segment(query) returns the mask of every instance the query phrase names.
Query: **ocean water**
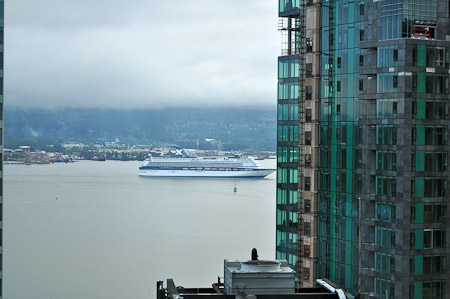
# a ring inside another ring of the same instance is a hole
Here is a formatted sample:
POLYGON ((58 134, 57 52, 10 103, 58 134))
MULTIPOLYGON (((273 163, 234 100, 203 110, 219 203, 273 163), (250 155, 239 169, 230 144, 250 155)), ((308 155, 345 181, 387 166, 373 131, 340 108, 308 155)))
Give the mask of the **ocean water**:
MULTIPOLYGON (((261 259, 273 259, 275 254, 275 172, 263 179, 155 178, 143 178, 138 176, 139 162, 108 161, 104 162, 84 161, 71 164, 32 165, 4 165, 4 241, 3 260, 4 298, 155 298, 156 281, 173 278, 176 284, 188 287, 208 287, 217 280, 217 276, 223 276, 223 259, 249 259, 252 247, 256 247, 261 259), (234 183, 238 191, 233 193, 234 183)), ((275 168, 275 160, 263 160, 261 164, 266 167, 275 168)))

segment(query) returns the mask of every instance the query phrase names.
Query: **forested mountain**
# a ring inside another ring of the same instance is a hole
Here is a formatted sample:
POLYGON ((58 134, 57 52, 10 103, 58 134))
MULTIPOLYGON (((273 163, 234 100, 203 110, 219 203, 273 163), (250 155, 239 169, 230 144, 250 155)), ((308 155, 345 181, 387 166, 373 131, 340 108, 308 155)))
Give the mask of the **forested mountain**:
POLYGON ((58 109, 54 110, 10 108, 6 107, 5 112, 5 146, 21 140, 32 139, 51 143, 71 140, 76 142, 91 143, 102 141, 113 141, 118 137, 122 143, 137 144, 174 144, 188 148, 196 148, 198 138, 201 149, 211 149, 215 147, 220 147, 225 150, 236 149, 275 150, 276 144, 276 109, 221 109, 183 108, 155 110, 73 109, 58 109), (217 142, 208 142, 204 139, 215 139, 217 142))

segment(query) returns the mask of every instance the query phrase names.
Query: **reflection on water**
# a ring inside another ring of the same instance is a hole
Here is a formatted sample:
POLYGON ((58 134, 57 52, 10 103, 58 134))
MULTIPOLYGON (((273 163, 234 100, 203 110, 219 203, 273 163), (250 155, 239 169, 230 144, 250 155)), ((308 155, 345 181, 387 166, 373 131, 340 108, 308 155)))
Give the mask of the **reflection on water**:
MULTIPOLYGON (((36 165, 6 165, 4 171, 4 298, 155 298, 155 285, 157 280, 172 278, 180 285, 199 286, 208 286, 215 281, 217 276, 223 276, 223 258, 242 259, 249 258, 251 249, 256 246, 261 258, 274 259, 275 245, 275 173, 263 179, 142 178, 137 175, 139 162, 108 161, 104 162, 86 161, 70 164, 36 165), (236 183, 237 193, 233 192, 236 183)), ((264 160, 263 166, 275 168, 275 160, 264 160)))

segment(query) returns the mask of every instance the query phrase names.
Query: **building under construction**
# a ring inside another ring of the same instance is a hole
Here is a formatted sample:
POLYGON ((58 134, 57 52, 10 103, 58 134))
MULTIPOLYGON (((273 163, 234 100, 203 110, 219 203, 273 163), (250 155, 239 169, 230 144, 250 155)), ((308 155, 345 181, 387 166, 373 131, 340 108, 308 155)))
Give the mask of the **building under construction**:
POLYGON ((449 51, 450 45, 449 0, 279 0, 279 29, 282 35, 282 49, 278 64, 277 201, 276 259, 286 259, 296 271, 298 287, 314 287, 318 278, 327 278, 351 293, 366 298, 450 298, 450 273, 445 261, 450 255, 450 233, 447 217, 449 207, 448 182, 448 157, 449 51))

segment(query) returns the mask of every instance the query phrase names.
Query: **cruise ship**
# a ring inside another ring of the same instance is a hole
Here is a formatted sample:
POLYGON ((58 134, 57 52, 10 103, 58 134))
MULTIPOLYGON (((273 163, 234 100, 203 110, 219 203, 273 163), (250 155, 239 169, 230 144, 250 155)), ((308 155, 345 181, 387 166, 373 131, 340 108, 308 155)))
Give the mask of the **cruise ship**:
POLYGON ((233 157, 211 158, 179 157, 152 157, 144 161, 139 170, 139 176, 156 177, 205 177, 228 178, 263 178, 276 170, 274 169, 264 169, 251 157, 244 158, 237 155, 233 157))

